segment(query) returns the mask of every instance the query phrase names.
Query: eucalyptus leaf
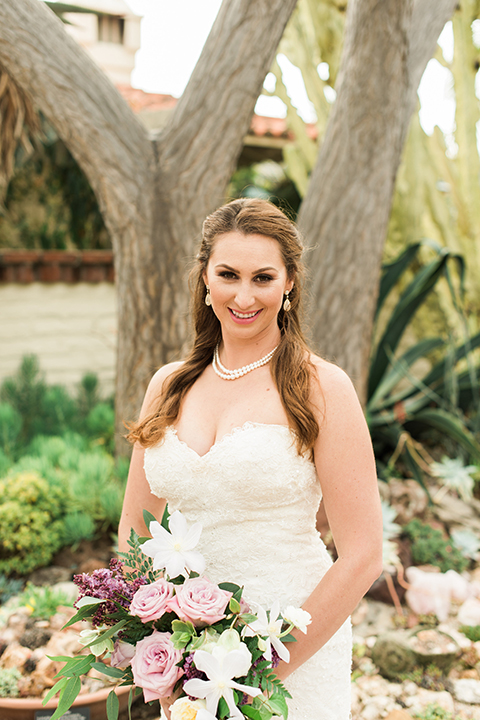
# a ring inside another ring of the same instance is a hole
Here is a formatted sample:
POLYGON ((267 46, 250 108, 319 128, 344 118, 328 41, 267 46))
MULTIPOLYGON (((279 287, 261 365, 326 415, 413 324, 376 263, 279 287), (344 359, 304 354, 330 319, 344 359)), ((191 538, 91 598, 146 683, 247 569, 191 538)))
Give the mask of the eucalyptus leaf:
POLYGON ((106 704, 107 720, 117 720, 119 712, 119 700, 114 690, 112 689, 107 698, 106 704))

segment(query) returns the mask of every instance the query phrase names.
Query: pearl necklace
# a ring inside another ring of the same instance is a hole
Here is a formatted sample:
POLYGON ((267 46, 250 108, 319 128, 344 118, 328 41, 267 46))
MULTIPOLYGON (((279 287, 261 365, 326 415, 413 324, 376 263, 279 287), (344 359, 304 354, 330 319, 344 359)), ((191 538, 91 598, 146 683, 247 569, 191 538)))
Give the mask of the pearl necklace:
POLYGON ((250 364, 234 370, 229 370, 222 365, 219 358, 219 345, 217 344, 214 351, 212 365, 215 373, 224 380, 234 380, 243 376, 255 369, 267 364, 271 359, 278 345, 275 348, 262 358, 250 364))

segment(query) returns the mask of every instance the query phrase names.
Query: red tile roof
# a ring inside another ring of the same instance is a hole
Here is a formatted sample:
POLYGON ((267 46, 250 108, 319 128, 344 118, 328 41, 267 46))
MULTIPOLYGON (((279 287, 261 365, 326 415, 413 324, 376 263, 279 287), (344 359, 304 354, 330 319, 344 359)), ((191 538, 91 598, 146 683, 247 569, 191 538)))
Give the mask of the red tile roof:
MULTIPOLYGON (((117 85, 117 88, 134 112, 166 110, 173 109, 177 103, 177 99, 170 95, 154 93, 148 93, 142 90, 126 85, 117 85)), ((289 139, 293 139, 293 133, 287 129, 286 119, 282 118, 253 115, 250 128, 248 134, 260 137, 268 137, 289 139)), ((317 129, 315 124, 307 124, 307 132, 312 139, 317 138, 317 129)))

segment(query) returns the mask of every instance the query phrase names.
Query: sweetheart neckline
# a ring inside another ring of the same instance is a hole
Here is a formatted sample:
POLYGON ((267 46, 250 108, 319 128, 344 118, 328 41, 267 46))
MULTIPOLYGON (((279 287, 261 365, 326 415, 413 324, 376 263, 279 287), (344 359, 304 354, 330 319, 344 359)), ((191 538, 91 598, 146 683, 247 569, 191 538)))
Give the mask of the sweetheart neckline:
POLYGON ((201 455, 184 441, 178 437, 177 429, 172 425, 167 427, 166 432, 168 432, 175 437, 178 443, 186 448, 191 453, 201 460, 207 457, 227 440, 240 433, 246 430, 258 427, 265 427, 280 428, 288 431, 291 436, 292 432, 290 426, 276 423, 264 423, 252 421, 245 421, 242 425, 234 427, 230 432, 226 433, 218 440, 214 442, 207 452, 201 455))

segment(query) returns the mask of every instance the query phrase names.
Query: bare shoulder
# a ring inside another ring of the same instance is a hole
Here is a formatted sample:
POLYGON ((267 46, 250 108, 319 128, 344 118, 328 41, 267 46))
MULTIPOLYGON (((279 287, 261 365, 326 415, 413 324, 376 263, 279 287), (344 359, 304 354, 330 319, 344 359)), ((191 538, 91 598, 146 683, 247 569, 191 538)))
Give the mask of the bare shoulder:
POLYGON ((354 406, 359 406, 359 400, 353 384, 347 373, 338 366, 311 353, 310 359, 316 374, 316 378, 319 382, 313 382, 311 389, 313 403, 324 412, 328 414, 338 408, 348 408, 354 406))
POLYGON ((166 364, 157 370, 150 381, 146 393, 142 409, 141 415, 145 415, 152 411, 154 406, 159 398, 162 392, 163 385, 166 379, 176 371, 183 363, 183 361, 179 361, 166 364))

